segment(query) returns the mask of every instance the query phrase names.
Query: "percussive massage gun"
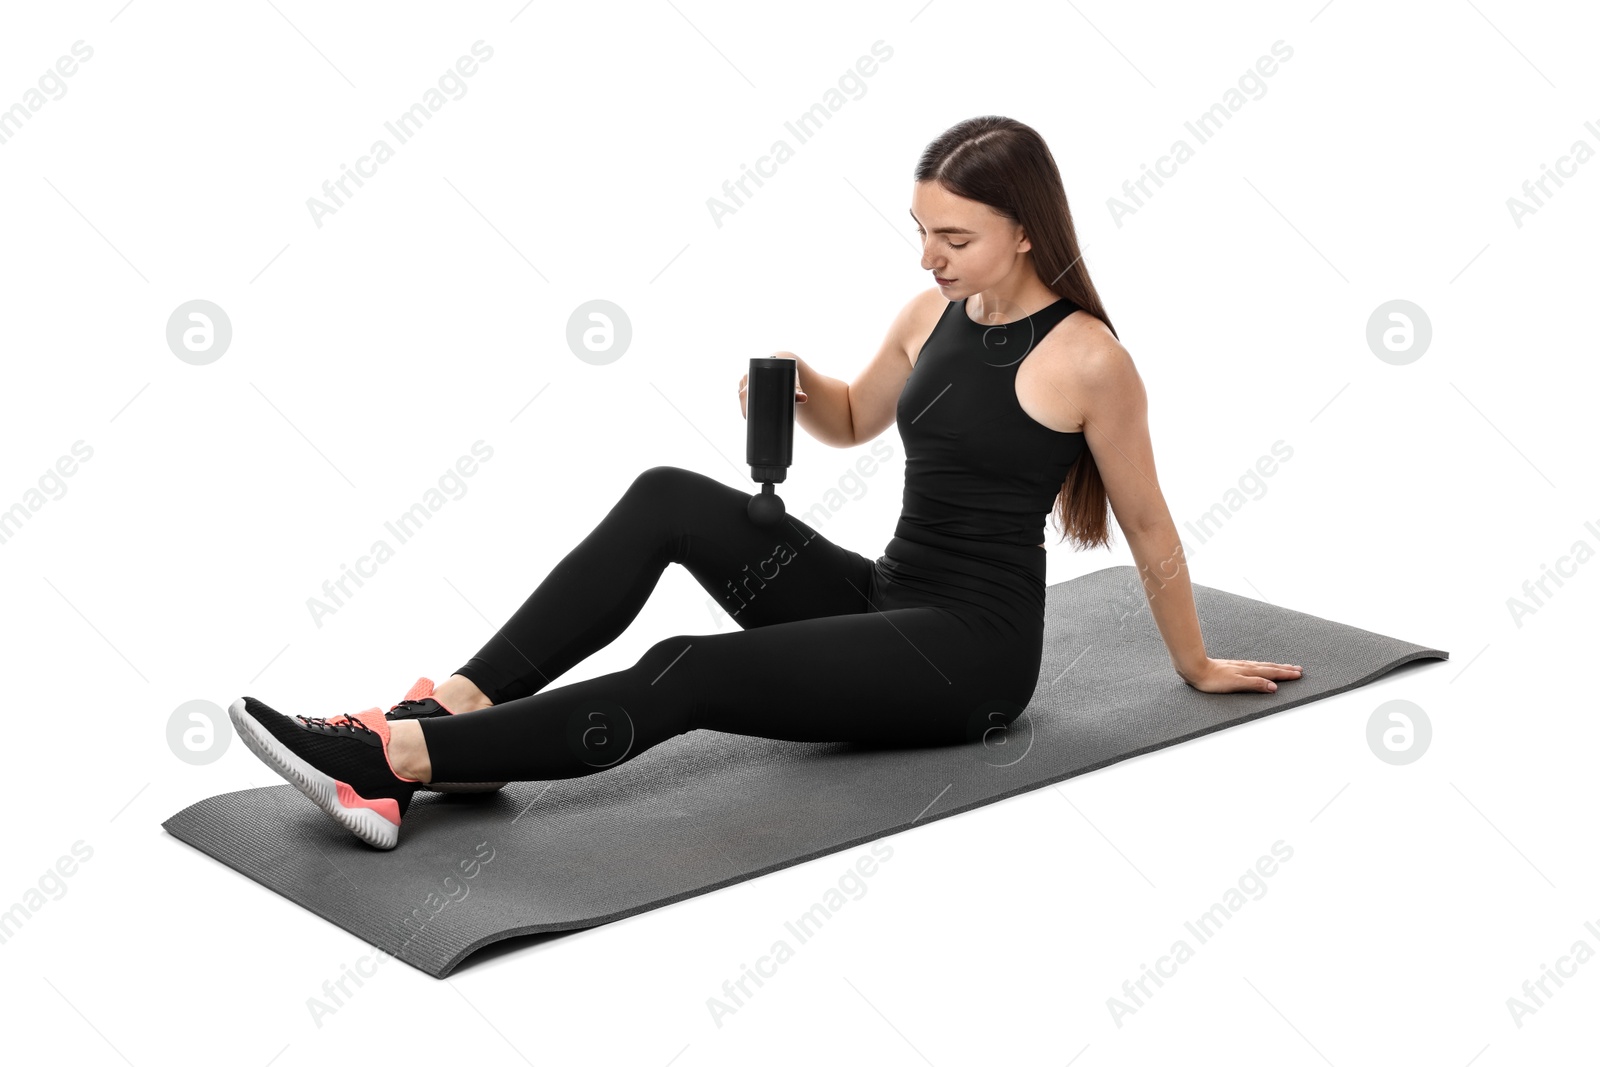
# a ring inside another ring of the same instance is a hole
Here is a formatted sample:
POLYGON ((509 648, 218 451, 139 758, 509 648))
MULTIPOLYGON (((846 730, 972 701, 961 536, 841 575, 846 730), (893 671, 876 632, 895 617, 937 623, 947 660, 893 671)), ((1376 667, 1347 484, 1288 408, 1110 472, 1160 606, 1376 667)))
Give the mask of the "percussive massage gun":
POLYGON ((750 466, 752 480, 762 484, 760 493, 752 496, 748 505, 748 514, 752 521, 763 526, 777 525, 785 515, 784 503, 774 492, 774 484, 785 480, 792 458, 795 419, 797 362, 787 358, 750 358, 747 386, 747 462, 750 466))

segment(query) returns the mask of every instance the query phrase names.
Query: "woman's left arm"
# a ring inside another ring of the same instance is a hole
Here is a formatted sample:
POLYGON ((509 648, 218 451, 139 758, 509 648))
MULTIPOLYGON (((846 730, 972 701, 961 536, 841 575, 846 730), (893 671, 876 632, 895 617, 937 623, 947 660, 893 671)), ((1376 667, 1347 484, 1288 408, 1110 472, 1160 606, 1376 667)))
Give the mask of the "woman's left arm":
POLYGON ((1087 443, 1102 478, 1114 515, 1129 544, 1150 609, 1177 673, 1190 685, 1205 692, 1276 691, 1276 679, 1293 679, 1302 675, 1299 666, 1248 660, 1212 659, 1206 654, 1181 541, 1157 481, 1148 424, 1146 392, 1131 357, 1113 335, 1103 329, 1077 348, 1079 355, 1068 363, 1072 398, 1082 418, 1087 443))

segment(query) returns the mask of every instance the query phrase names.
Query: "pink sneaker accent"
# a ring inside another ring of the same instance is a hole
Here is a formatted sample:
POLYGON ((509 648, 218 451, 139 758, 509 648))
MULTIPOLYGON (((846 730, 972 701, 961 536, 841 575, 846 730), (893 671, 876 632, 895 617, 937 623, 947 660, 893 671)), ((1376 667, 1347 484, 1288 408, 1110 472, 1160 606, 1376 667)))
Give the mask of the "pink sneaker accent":
POLYGON ((385 819, 397 826, 402 822, 397 801, 389 798, 381 798, 377 800, 369 800, 356 793, 348 784, 336 780, 336 790, 339 802, 347 808, 360 807, 371 809, 385 819))
POLYGON ((419 700, 431 697, 450 714, 455 714, 454 710, 445 705, 434 695, 435 689, 434 683, 428 677, 420 677, 401 700, 419 700))

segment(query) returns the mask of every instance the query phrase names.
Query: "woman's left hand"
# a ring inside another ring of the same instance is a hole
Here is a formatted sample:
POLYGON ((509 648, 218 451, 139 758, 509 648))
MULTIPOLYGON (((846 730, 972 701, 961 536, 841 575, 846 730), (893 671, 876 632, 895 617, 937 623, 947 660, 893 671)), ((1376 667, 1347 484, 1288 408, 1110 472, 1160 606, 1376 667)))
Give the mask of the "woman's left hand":
POLYGON ((1302 669, 1297 665, 1248 660, 1207 658, 1200 668, 1190 674, 1179 673, 1189 685, 1203 692, 1222 693, 1243 691, 1274 692, 1278 688, 1274 679, 1295 679, 1301 677, 1302 669))

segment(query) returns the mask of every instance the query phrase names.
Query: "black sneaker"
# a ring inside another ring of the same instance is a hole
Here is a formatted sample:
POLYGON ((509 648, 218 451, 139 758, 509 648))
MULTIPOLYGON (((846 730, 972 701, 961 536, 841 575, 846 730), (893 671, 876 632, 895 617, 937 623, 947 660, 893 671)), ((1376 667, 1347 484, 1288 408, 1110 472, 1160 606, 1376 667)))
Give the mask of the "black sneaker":
MULTIPOLYGON (((455 714, 432 696, 434 684, 430 679, 423 677, 418 679, 402 700, 391 708, 385 717, 389 720, 430 718, 455 714)), ((422 789, 448 793, 480 793, 496 791, 508 784, 504 782, 464 783, 431 782, 418 787, 422 789)))
POLYGON ((228 711, 237 733, 248 748, 297 789, 361 839, 380 849, 393 849, 398 842, 400 821, 420 783, 396 775, 387 754, 391 728, 378 707, 356 714, 327 718, 287 717, 252 697, 243 697, 233 703, 228 711))

